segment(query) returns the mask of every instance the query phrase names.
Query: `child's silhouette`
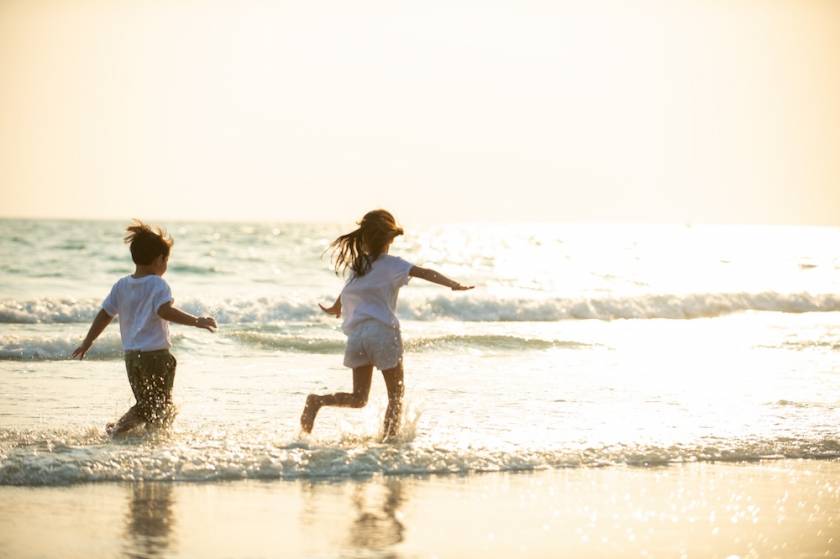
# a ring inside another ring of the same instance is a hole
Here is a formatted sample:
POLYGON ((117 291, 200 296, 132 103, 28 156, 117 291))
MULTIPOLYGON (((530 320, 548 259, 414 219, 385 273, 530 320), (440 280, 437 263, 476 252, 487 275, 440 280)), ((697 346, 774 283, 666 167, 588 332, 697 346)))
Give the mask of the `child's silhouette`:
POLYGON ((118 316, 128 378, 136 403, 117 422, 107 424, 106 431, 113 436, 119 436, 142 424, 151 427, 168 425, 174 417, 174 407, 172 403, 172 391, 177 360, 168 352, 171 346, 168 321, 215 331, 216 323, 212 317, 195 317, 174 307, 172 294, 168 284, 162 277, 165 273, 173 240, 161 228, 153 229, 138 220, 126 229, 125 242, 130 244, 130 251, 136 267, 135 272, 117 281, 104 301, 83 342, 72 354, 73 358, 83 359, 95 340, 110 323, 114 316, 118 316))
POLYGON ((415 266, 401 258, 387 254, 393 239, 404 233, 390 213, 382 209, 369 212, 364 216, 357 229, 339 237, 332 244, 336 273, 350 268, 351 273, 340 295, 330 307, 319 305, 324 312, 336 317, 344 316, 342 329, 348 337, 343 364, 353 370, 353 392, 308 396, 300 419, 302 431, 310 433, 319 409, 323 406, 334 406, 359 408, 366 405, 371 384, 373 367, 381 370, 387 387, 388 403, 384 423, 384 439, 395 436, 399 430, 404 389, 403 352, 399 321, 395 314, 398 292, 413 276, 457 290, 473 289, 447 278, 433 270, 415 266))

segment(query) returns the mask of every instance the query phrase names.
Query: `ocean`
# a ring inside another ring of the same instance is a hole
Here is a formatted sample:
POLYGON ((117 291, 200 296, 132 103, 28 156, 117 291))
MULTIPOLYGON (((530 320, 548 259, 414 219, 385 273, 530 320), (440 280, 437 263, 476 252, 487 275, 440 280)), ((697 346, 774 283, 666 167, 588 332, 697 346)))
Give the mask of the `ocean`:
POLYGON ((192 313, 214 315, 220 324, 217 334, 173 324, 173 351, 179 362, 174 392, 180 411, 171 434, 148 441, 111 444, 101 428, 131 406, 116 322, 107 329, 83 362, 68 360, 114 281, 133 270, 120 222, 0 220, 0 484, 49 485, 93 481, 276 478, 526 470, 578 466, 840 456, 840 228, 721 226, 471 225, 419 227, 396 241, 391 253, 477 287, 470 292, 455 292, 415 279, 400 291, 399 309, 406 349, 406 414, 399 444, 380 444, 377 439, 386 399, 381 375, 375 377, 370 404, 364 410, 323 409, 311 438, 300 438, 298 419, 306 393, 350 389, 352 375, 342 365, 344 338, 338 323, 316 307, 333 301, 344 281, 332 271, 325 248, 348 225, 165 223, 175 240, 167 276, 177 305, 192 313))
MULTIPOLYGON (((69 360, 114 281, 134 270, 122 236, 126 221, 0 220, 0 484, 9 504, 0 548, 17 556, 37 539, 13 538, 11 528, 38 509, 37 491, 74 491, 93 515, 102 504, 170 502, 173 490, 200 512, 208 491, 243 499, 268 483, 280 494, 312 486, 336 499, 356 499, 366 480, 375 480, 384 508, 374 515, 394 531, 393 487, 404 484, 437 503, 435 511, 451 508, 441 495, 449 490, 470 496, 487 488, 523 487, 526 495, 563 484, 568 488, 578 472, 625 472, 628 488, 642 475, 700 478, 714 464, 757 464, 796 470, 802 459, 836 464, 840 450, 840 227, 504 224, 410 226, 390 252, 476 288, 459 293, 415 279, 401 290, 398 308, 405 346, 406 407, 398 441, 379 442, 387 394, 380 374, 375 372, 369 405, 362 409, 323 408, 310 437, 299 434, 299 418, 307 393, 350 390, 353 378, 342 365, 344 339, 339 322, 317 309, 335 299, 343 284, 324 253, 331 240, 353 224, 221 223, 163 222, 175 239, 166 276, 178 306, 192 313, 216 316, 217 333, 172 325, 173 353, 178 360, 174 394, 179 413, 170 432, 112 442, 103 429, 134 403, 124 369, 116 321, 97 341, 84 362, 69 360), (543 472, 538 491, 517 473, 543 472), (417 479, 444 479, 442 488, 417 479)), ((404 539, 390 536, 373 547, 354 547, 345 541, 317 552, 294 548, 308 556, 380 556, 404 539)), ((830 485, 832 504, 840 503, 840 476, 837 468, 819 472, 819 495, 830 485)), ((97 538, 74 535, 87 542, 75 556, 88 556, 97 538)), ((44 498, 51 507, 70 497, 60 492, 44 498)), ((160 556, 142 545, 129 556, 160 556)), ((270 549, 255 548, 247 556, 272 556, 270 549)), ((42 526, 57 526, 55 517, 39 517, 42 526)), ((345 518, 338 504, 326 508, 337 518, 345 518)), ((66 509, 58 519, 65 522, 75 514, 66 509)), ((546 544, 546 557, 561 548, 546 544)))

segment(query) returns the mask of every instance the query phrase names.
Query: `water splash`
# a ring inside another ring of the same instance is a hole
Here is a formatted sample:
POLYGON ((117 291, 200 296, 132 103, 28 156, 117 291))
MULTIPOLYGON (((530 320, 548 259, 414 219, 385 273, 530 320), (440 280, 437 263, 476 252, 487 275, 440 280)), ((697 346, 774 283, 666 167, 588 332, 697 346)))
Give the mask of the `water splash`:
POLYGON ((382 444, 377 437, 355 433, 342 433, 336 440, 294 436, 278 439, 267 433, 226 432, 221 436, 195 431, 179 431, 147 437, 131 437, 118 442, 111 441, 97 428, 89 427, 72 430, 24 431, 0 430, 0 485, 55 485, 107 481, 157 480, 195 482, 217 480, 262 479, 339 478, 375 475, 404 475, 534 470, 574 467, 597 467, 615 465, 646 467, 698 461, 749 461, 797 458, 823 459, 840 457, 840 441, 829 439, 706 440, 690 444, 664 446, 629 444, 598 447, 540 448, 470 445, 422 444, 415 439, 417 414, 406 426, 396 441, 382 444))

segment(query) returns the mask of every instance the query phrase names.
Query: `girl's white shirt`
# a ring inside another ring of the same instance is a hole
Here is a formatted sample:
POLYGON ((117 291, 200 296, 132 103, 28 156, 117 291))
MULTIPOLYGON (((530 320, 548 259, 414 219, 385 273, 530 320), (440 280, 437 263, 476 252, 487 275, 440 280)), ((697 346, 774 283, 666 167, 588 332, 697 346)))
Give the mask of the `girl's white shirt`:
POLYGON ((369 319, 374 319, 394 328, 399 328, 400 324, 396 314, 396 308, 399 289, 410 281, 409 272, 414 265, 398 257, 384 254, 379 256, 365 275, 358 277, 354 274, 349 278, 340 295, 343 319, 342 329, 344 333, 349 335, 358 324, 369 319))

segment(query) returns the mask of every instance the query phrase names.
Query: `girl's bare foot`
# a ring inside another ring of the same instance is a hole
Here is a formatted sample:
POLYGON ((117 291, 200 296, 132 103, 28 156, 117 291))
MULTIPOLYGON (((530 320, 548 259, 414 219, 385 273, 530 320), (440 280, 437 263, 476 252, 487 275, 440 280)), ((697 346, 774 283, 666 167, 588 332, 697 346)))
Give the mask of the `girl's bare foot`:
POLYGON ((113 422, 108 422, 110 423, 106 423, 105 430, 105 431, 108 436, 112 436, 117 423, 113 422))
POLYGON ((314 394, 310 394, 306 400, 305 406, 300 419, 301 427, 302 431, 306 433, 310 433, 314 425, 314 421, 320 407, 318 400, 318 396, 314 394))

